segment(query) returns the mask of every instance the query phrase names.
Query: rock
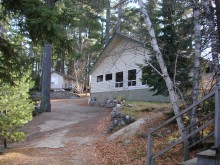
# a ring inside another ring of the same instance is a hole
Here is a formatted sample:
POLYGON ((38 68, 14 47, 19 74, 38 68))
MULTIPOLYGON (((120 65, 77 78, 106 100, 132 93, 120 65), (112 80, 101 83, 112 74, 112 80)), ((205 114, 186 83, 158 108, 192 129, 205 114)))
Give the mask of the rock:
POLYGON ((113 111, 116 111, 114 112, 118 111, 117 108, 118 107, 113 107, 113 111))
POLYGON ((115 129, 113 128, 115 128, 113 123, 110 123, 109 130, 111 131, 115 129))
POLYGON ((126 124, 130 124, 132 122, 131 117, 127 115, 127 117, 126 115, 124 119, 126 123, 126 124))
POLYGON ((117 105, 118 104, 118 100, 116 99, 113 100, 114 105, 117 105))
POLYGON ((124 125, 126 125, 126 123, 123 119, 121 122, 122 127, 124 125))
POLYGON ((135 121, 135 119, 130 117, 130 116, 122 114, 124 113, 119 112, 119 108, 120 110, 122 106, 120 105, 122 104, 117 104, 115 108, 114 106, 110 114, 111 119, 110 119, 111 121, 109 130, 115 129, 118 126, 123 126, 127 124, 129 124, 135 121), (113 124, 114 126, 114 127, 112 126, 113 124))
POLYGON ((165 131, 170 134, 171 133, 173 132, 170 130, 165 131))
POLYGON ((112 118, 115 118, 116 116, 116 114, 113 110, 110 114, 111 119, 112 118))
POLYGON ((123 121, 119 118, 117 121, 118 121, 118 126, 121 126, 121 121, 123 121))
POLYGON ((160 138, 163 137, 162 133, 158 132, 159 133, 155 133, 155 137, 156 136, 160 138))
POLYGON ((135 135, 135 134, 140 127, 142 125, 147 122, 146 121, 145 119, 140 119, 135 122, 123 128, 111 135, 108 139, 108 141, 109 141, 113 140, 119 137, 119 135, 121 139, 126 139, 134 135, 135 135))
POLYGON ((121 118, 125 118, 125 115, 122 113, 120 113, 119 116, 121 118))
POLYGON ((110 104, 110 99, 107 99, 106 102, 106 104, 110 104))
POLYGON ((125 146, 129 146, 127 145, 131 144, 131 141, 128 139, 124 141, 123 144, 125 146))
POLYGON ((116 104, 116 108, 119 110, 123 109, 122 108, 122 105, 120 104, 116 104))
POLYGON ((116 118, 114 121, 114 125, 118 125, 118 120, 116 118))

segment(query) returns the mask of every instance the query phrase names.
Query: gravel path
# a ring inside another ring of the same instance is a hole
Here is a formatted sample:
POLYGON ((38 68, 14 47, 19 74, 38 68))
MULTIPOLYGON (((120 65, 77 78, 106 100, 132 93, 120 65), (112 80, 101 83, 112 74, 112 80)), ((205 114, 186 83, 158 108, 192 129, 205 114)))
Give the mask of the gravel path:
POLYGON ((12 144, 8 150, 4 155, 0 155, 0 165, 62 165, 93 165, 94 154, 95 144, 96 140, 106 135, 106 129, 108 125, 108 120, 111 109, 109 109, 87 105, 87 99, 83 98, 79 99, 59 100, 52 100, 52 112, 48 113, 44 113, 37 116, 30 122, 21 129, 26 132, 28 135, 27 139, 23 142, 12 144))

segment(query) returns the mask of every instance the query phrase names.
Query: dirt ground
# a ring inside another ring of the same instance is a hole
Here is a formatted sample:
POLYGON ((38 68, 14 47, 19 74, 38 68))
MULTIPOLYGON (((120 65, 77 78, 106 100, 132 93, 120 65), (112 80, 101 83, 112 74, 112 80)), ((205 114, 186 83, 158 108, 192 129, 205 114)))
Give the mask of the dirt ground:
POLYGON ((94 106, 88 106, 87 102, 87 98, 83 98, 79 99, 59 100, 54 100, 51 102, 52 106, 52 112, 41 114, 33 118, 34 119, 22 128, 28 135, 26 140, 22 142, 10 144, 9 147, 3 155, 0 155, 0 165, 94 165, 93 161, 96 156, 94 151, 96 145, 96 141, 104 136, 107 136, 107 130, 109 122, 109 114, 112 109, 108 109, 94 106))

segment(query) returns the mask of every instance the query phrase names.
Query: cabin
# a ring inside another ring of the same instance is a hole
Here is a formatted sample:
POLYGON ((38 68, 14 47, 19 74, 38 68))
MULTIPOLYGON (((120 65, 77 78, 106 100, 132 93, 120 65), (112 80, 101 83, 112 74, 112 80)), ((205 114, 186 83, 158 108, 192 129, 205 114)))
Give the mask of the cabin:
POLYGON ((76 81, 72 76, 66 75, 65 74, 53 71, 51 74, 51 90, 72 90, 76 85, 76 81))
POLYGON ((142 70, 140 65, 146 65, 145 62, 150 56, 150 51, 143 47, 143 43, 135 39, 126 36, 119 33, 115 33, 111 38, 107 44, 97 60, 91 69, 89 73, 90 74, 91 96, 96 98, 99 103, 107 99, 124 98, 128 100, 152 101, 165 102, 169 102, 169 98, 164 96, 154 96, 155 92, 151 91, 149 86, 141 81, 142 77, 142 70))

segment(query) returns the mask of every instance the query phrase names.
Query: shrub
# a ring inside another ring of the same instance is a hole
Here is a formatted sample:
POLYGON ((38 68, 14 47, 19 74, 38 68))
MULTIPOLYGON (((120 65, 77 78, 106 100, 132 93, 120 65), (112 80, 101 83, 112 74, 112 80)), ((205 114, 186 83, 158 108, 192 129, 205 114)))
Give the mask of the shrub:
POLYGON ((29 75, 26 75, 19 80, 15 81, 15 85, 11 85, 6 83, 0 83, 0 140, 4 140, 4 146, 6 149, 7 145, 7 141, 11 141, 11 142, 20 140, 24 139, 25 135, 25 133, 17 131, 20 128, 26 123, 32 119, 32 112, 34 108, 33 104, 29 98, 29 93, 28 95, 29 90, 32 86, 32 84, 30 80, 28 80, 29 75))

